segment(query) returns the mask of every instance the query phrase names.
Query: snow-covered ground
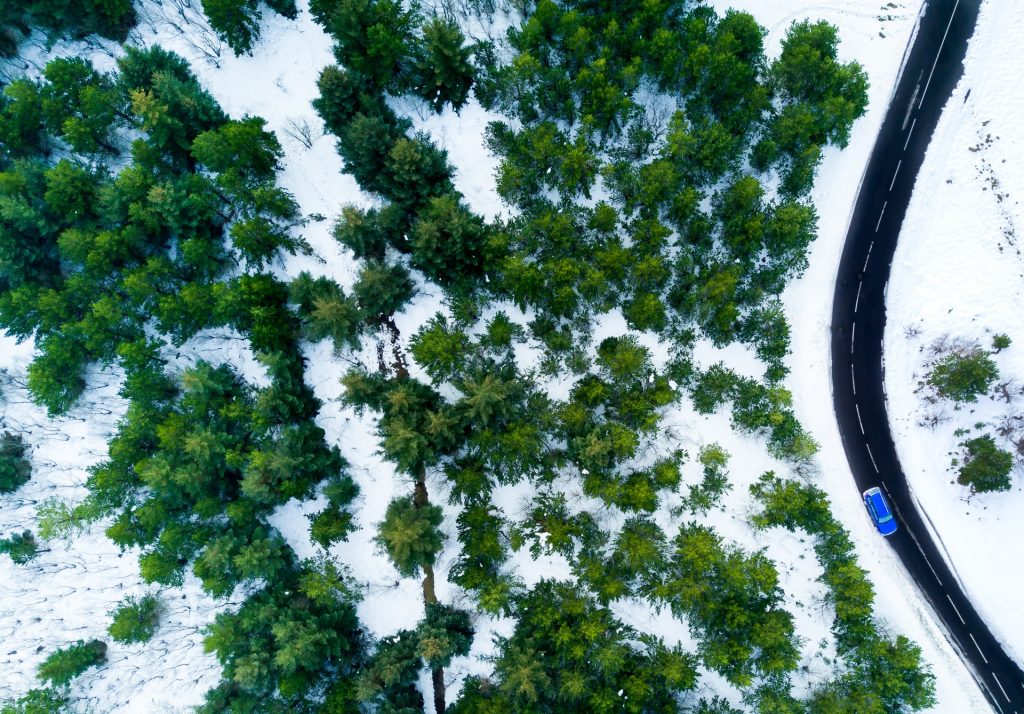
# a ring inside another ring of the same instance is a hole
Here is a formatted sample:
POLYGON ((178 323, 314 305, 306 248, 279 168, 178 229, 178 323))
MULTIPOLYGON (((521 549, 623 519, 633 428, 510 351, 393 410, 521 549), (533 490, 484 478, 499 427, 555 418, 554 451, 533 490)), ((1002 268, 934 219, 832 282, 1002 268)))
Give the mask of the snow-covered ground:
MULTIPOLYGON (((951 98, 930 145, 898 243, 887 298, 888 324, 885 339, 886 386, 894 437, 907 478, 966 591, 998 638, 1018 660, 1024 659, 1024 614, 1019 605, 1019 594, 1024 586, 1024 563, 1018 548, 1024 537, 1024 495, 1019 467, 1014 471, 1012 491, 970 497, 968 489, 955 483, 956 471, 950 466, 962 440, 993 431, 1002 418, 1023 413, 1019 393, 1013 403, 990 397, 958 410, 928 406, 914 390, 924 375, 930 347, 940 337, 975 340, 988 350, 993 334, 1007 333, 1015 344, 995 357, 1002 377, 1024 381, 1024 234, 1024 171, 1020 160, 1024 152, 1024 92, 1019 79, 1024 70, 1019 44, 1024 34, 1024 4, 987 0, 968 53, 964 78, 951 98), (947 419, 934 428, 920 425, 921 420, 936 414, 947 419), (972 428, 968 436, 955 436, 954 430, 972 428)), ((996 438, 1002 448, 1013 450, 1008 441, 996 438)))
MULTIPOLYGON (((827 19, 840 27, 843 58, 857 58, 866 66, 872 83, 870 114, 856 125, 849 150, 828 152, 813 196, 820 214, 820 237, 813 250, 807 275, 787 291, 794 347, 790 384, 799 418, 822 444, 819 479, 832 498, 836 515, 854 535, 862 565, 872 573, 880 617, 920 643, 938 678, 939 713, 984 711, 983 701, 887 547, 869 525, 849 472, 831 410, 828 327, 833 280, 855 193, 920 7, 917 0, 844 2, 828 0, 720 0, 719 9, 733 6, 752 12, 769 31, 766 43, 774 54, 789 22, 804 17, 827 19)), ((261 115, 278 135, 286 152, 281 183, 295 195, 304 213, 335 217, 343 204, 368 202, 350 177, 340 174, 340 159, 310 105, 319 69, 333 61, 329 40, 304 10, 295 22, 271 15, 252 57, 235 58, 226 51, 215 65, 165 23, 140 25, 139 39, 148 44, 156 41, 190 59, 197 76, 232 116, 261 115), (308 123, 312 147, 288 135, 308 123)), ((134 553, 119 555, 98 529, 74 541, 67 551, 59 544, 25 568, 0 560, 0 637, 19 657, 0 655, 0 698, 25 691, 32 683, 35 663, 66 640, 104 634, 107 612, 126 594, 142 590, 134 553), (46 573, 69 561, 76 562, 74 579, 46 573)), ((371 541, 391 497, 409 492, 410 483, 377 455, 371 420, 339 405, 339 378, 356 356, 337 356, 327 343, 308 346, 308 381, 325 404, 318 421, 345 456, 363 492, 355 505, 358 531, 331 551, 366 588, 358 611, 365 626, 378 637, 415 624, 422 614, 418 582, 400 578, 371 541)), ((731 491, 714 523, 717 532, 748 549, 764 548, 778 564, 787 607, 795 615, 810 679, 825 675, 831 650, 828 627, 831 617, 816 579, 820 571, 807 540, 777 529, 766 534, 754 534, 745 518, 751 507, 747 486, 767 469, 786 475, 787 467, 768 456, 761 439, 732 432, 726 412, 700 418, 684 405, 665 416, 667 436, 692 455, 683 475, 687 484, 699 479, 695 456, 701 445, 718 442, 731 454, 731 491)), ((181 705, 197 702, 218 676, 216 662, 200 654, 199 629, 223 605, 204 599, 194 582, 182 590, 167 591, 168 623, 154 642, 136 647, 142 657, 121 660, 114 649, 111 663, 76 681, 74 693, 90 699, 98 712, 163 712, 169 700, 181 705)), ((81 498, 85 466, 101 459, 119 407, 114 388, 94 388, 86 397, 114 411, 100 420, 50 422, 24 404, 2 408, 12 429, 28 424, 37 471, 26 490, 0 500, 0 531, 33 526, 32 509, 22 501, 55 491, 66 498, 81 498), (70 466, 58 469, 45 463, 57 451, 70 466)), ((476 211, 491 217, 504 210, 493 189, 493 160, 483 147, 482 131, 490 117, 474 103, 460 113, 412 117, 444 147, 456 168, 456 184, 476 211)), ((318 256, 289 259, 276 269, 292 277, 302 270, 329 275, 348 288, 355 277, 355 264, 330 236, 329 220, 311 223, 303 232, 318 256)), ((692 642, 685 624, 653 611, 645 603, 616 603, 616 614, 632 626, 687 644, 692 642)), ((273 519, 301 557, 312 553, 305 516, 319 504, 290 502, 273 519)), ((695 353, 702 367, 722 360, 742 374, 759 374, 748 351, 738 346, 719 351, 703 343, 695 353)), ((425 289, 396 322, 406 338, 441 306, 436 292, 425 289)), ((530 583, 542 575, 567 575, 564 564, 550 558, 534 562, 524 550, 513 561, 530 583)), ((453 536, 438 563, 438 594, 444 601, 460 598, 445 576, 457 547, 453 536)), ((509 622, 480 620, 473 656, 488 653, 490 633, 509 634, 509 622)), ((23 375, 26 346, 14 349, 0 342, 0 366, 23 375)), ((469 657, 451 668, 452 697, 465 673, 487 671, 487 662, 469 657)), ((510 518, 520 516, 522 491, 496 494, 510 518)), ((594 332, 619 335, 626 330, 621 316, 610 316, 594 332)), ((722 694, 730 691, 722 679, 706 675, 701 683, 722 694)), ((441 479, 432 479, 429 488, 438 503, 446 496, 441 479)), ((23 392, 6 392, 23 403, 23 392)), ((991 325, 1012 334, 1011 325, 991 325)))

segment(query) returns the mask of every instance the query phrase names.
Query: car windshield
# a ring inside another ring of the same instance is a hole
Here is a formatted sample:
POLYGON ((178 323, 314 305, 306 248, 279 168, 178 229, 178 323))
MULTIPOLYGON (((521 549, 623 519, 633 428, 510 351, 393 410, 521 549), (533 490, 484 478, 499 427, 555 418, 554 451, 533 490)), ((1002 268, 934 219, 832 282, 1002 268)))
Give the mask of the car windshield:
POLYGON ((880 515, 879 519, 878 520, 879 523, 886 523, 892 520, 893 516, 891 514, 887 514, 885 515, 880 515))

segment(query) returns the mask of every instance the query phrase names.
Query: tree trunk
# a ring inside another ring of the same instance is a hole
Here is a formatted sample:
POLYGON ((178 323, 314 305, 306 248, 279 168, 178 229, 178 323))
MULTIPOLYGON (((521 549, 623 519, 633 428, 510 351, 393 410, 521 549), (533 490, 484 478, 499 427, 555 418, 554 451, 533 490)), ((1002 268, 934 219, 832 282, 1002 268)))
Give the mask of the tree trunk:
MULTIPOLYGON (((436 668, 431 670, 435 714, 444 714, 446 709, 444 675, 444 668, 436 668)), ((435 589, 435 577, 433 568, 430 564, 423 566, 424 576, 422 583, 423 600, 425 604, 437 604, 437 599, 435 589)), ((418 509, 429 505, 429 497, 425 481, 426 477, 425 468, 421 465, 418 470, 414 493, 414 505, 418 509)))
POLYGON ((433 687, 435 712, 438 714, 444 714, 446 708, 444 680, 443 668, 436 668, 431 671, 433 687))

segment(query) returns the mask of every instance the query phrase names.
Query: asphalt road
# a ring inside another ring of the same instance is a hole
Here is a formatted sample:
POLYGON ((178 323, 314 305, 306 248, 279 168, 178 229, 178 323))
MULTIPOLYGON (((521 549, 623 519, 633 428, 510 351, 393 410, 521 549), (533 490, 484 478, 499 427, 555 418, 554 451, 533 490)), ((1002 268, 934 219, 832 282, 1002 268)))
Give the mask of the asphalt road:
POLYGON ((837 277, 832 320, 832 358, 834 407, 848 460, 860 492, 879 484, 885 489, 897 515, 900 529, 887 539, 942 624, 949 639, 971 671, 996 712, 1024 714, 1024 673, 1002 648, 965 595, 936 546, 909 491, 890 433, 883 383, 882 341, 885 324, 885 293, 895 247, 918 173, 940 114, 962 74, 967 43, 976 26, 981 0, 927 0, 925 11, 868 164, 849 229, 837 277))

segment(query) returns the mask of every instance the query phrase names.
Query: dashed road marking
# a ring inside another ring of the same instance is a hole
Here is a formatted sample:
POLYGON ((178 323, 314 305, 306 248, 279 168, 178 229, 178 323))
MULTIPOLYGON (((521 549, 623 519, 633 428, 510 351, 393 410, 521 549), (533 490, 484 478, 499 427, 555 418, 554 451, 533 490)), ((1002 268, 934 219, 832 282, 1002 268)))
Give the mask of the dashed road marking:
POLYGON ((866 448, 876 473, 880 473, 876 462, 872 452, 869 444, 865 443, 866 448))
POLYGON ((861 434, 864 436, 865 432, 859 409, 859 404, 855 403, 855 407, 858 419, 861 434))
POLYGON ((916 125, 916 117, 915 117, 908 133, 903 150, 905 152, 909 144, 910 139, 913 133, 914 129, 916 125))
POLYGON ((973 633, 968 633, 977 650, 981 656, 986 665, 988 661, 974 637, 973 633))
POLYGON ((862 272, 866 272, 867 267, 871 254, 873 248, 874 240, 869 244, 869 248, 863 265, 862 272))
POLYGON ((948 593, 946 596, 961 622, 962 624, 966 624, 964 619, 957 608, 948 593))
POLYGON ((894 173, 890 186, 889 191, 891 192, 894 186, 895 181, 898 175, 902 162, 902 158, 898 162, 897 167, 894 173))
POLYGON ((884 204, 877 223, 875 232, 878 233, 887 205, 887 200, 884 204))
POLYGON ((855 300, 854 313, 856 313, 858 309, 861 292, 863 285, 863 281, 858 282, 858 288, 856 298, 855 300))
MULTIPOLYGON (((856 386, 854 370, 854 366, 851 362, 850 368, 851 374, 851 383, 853 391, 853 395, 856 396, 856 386)), ((1024 684, 1021 685, 1024 687, 1024 684)))
POLYGON ((1004 696, 1007 702, 1008 703, 1012 703, 1006 691, 997 676, 993 671, 992 676, 996 682, 1004 696))
POLYGON ((854 321, 851 328, 851 354, 855 353, 854 352, 855 342, 855 334, 856 324, 854 321))

